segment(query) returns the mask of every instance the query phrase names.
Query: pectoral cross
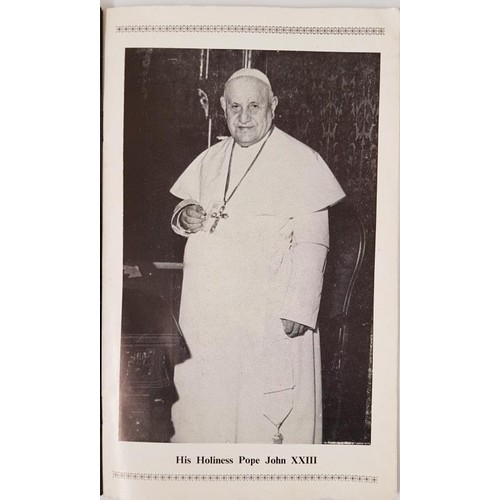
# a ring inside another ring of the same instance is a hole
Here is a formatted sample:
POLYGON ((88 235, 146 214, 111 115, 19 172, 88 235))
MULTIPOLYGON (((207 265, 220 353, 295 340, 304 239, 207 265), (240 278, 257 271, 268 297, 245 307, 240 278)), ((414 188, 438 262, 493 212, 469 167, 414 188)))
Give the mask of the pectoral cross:
POLYGON ((225 205, 222 205, 218 211, 219 212, 215 211, 211 213, 211 217, 216 219, 213 224, 210 230, 210 234, 214 232, 220 220, 228 218, 229 216, 225 211, 225 205))

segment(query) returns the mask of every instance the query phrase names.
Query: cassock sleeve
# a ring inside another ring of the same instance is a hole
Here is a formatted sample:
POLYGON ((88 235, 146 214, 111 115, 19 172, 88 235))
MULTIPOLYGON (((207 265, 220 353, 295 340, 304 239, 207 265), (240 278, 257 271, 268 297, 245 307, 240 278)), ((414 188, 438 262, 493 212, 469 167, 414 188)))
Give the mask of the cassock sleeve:
POLYGON ((290 320, 304 325, 314 330, 316 326, 320 303, 326 259, 329 246, 328 213, 326 209, 306 215, 297 217, 293 219, 292 271, 282 310, 281 318, 290 320))
POLYGON ((171 221, 171 225, 174 232, 182 236, 187 237, 191 234, 183 229, 179 223, 179 216, 182 209, 189 205, 194 205, 199 204, 200 195, 201 169, 202 161, 207 151, 204 151, 190 164, 177 180, 170 191, 174 196, 183 199, 174 209, 171 221))
POLYGON ((179 219, 180 213, 184 208, 190 205, 196 205, 200 203, 196 200, 191 199, 187 199, 180 202, 174 209, 171 221, 171 227, 175 233, 185 237, 189 237, 192 234, 181 227, 179 219))

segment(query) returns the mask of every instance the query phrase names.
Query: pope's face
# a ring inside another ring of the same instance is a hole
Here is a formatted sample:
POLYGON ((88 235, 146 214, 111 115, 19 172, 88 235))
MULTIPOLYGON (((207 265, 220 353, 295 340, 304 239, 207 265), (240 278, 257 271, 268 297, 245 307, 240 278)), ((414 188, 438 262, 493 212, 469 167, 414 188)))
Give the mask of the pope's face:
POLYGON ((277 98, 271 95, 270 88, 263 82, 256 78, 243 76, 233 79, 227 84, 224 95, 221 99, 221 104, 224 111, 230 133, 236 142, 243 147, 248 147, 260 141, 270 129, 274 117, 274 113, 277 103, 277 98))

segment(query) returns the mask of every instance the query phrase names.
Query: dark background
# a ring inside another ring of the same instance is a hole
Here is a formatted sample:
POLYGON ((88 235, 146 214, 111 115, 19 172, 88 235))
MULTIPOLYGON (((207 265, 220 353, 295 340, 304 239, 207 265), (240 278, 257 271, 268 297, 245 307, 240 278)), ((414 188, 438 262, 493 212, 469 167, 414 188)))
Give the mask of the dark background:
MULTIPOLYGON (((321 318, 324 407, 324 438, 326 442, 369 443, 371 426, 371 359, 373 304, 373 275, 374 267, 380 54, 186 49, 126 49, 125 59, 124 178, 124 264, 140 264, 143 276, 153 279, 161 298, 156 308, 143 304, 155 302, 141 297, 136 285, 130 288, 130 279, 124 281, 124 336, 146 339, 155 323, 155 332, 162 335, 162 315, 176 307, 178 290, 181 280, 160 274, 146 264, 154 261, 181 262, 185 239, 171 232, 170 221, 173 208, 180 201, 169 194, 169 189, 188 164, 208 146, 208 120, 200 100, 200 89, 208 96, 208 114, 212 121, 211 145, 217 141, 217 137, 229 135, 219 102, 224 83, 232 73, 247 63, 267 74, 279 99, 275 122, 278 127, 315 149, 327 163, 347 194, 347 198, 330 213, 337 233, 331 232, 332 246, 325 281, 321 318), (349 254, 355 253, 355 243, 350 244, 348 235, 355 232, 354 219, 361 221, 366 237, 366 251, 352 294, 348 326, 348 341, 341 345, 345 361, 340 379, 333 366, 340 346, 336 336, 337 318, 341 308, 338 284, 349 273, 349 254)), ((141 363, 155 350, 146 346, 137 361, 138 350, 122 352, 122 393, 131 394, 130 364, 141 363)), ((122 430, 122 439, 139 440, 163 440, 149 437, 143 428, 141 436, 122 430)), ((170 373, 177 357, 170 352, 178 348, 174 342, 166 342, 171 366, 163 369, 170 373)), ((126 398, 122 397, 122 426, 130 410, 125 408, 126 398)), ((136 371, 151 377, 151 367, 140 366, 136 371)), ((152 286, 145 284, 144 293, 151 295, 152 286)), ((152 360, 151 365, 165 364, 164 356, 161 362, 152 360)), ((172 326, 163 330, 173 336, 172 326)))

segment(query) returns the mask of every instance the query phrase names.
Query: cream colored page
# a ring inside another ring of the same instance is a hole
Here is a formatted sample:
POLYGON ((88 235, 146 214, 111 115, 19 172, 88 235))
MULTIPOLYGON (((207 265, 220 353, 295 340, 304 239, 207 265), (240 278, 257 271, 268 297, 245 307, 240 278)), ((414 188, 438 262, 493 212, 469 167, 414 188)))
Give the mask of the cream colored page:
POLYGON ((265 499, 396 499, 398 451, 398 212, 399 168, 398 160, 399 88, 399 12, 394 9, 317 9, 153 7, 108 9, 105 13, 103 187, 104 208, 103 225, 103 459, 104 493, 107 497, 123 500, 153 500, 162 498, 265 499), (127 47, 253 49, 335 52, 377 52, 381 54, 375 277, 373 336, 372 430, 370 445, 335 444, 331 445, 251 445, 143 443, 118 441, 122 279, 124 52, 127 47), (234 463, 221 465, 177 463, 184 457, 232 457, 234 463), (314 463, 294 464, 294 457, 315 457, 314 463), (267 457, 278 457, 287 463, 265 464, 267 457), (248 460, 239 464, 241 456, 248 460))

